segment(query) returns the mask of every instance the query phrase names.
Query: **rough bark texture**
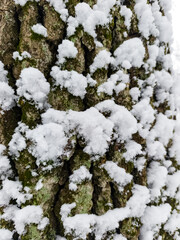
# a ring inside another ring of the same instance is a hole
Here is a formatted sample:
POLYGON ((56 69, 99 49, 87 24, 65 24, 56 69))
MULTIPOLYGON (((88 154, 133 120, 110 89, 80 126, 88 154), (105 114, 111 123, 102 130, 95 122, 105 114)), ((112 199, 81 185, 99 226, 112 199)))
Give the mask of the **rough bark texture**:
MULTIPOLYGON (((57 234, 70 239, 76 239, 73 234, 65 234, 64 229, 60 213, 60 209, 63 204, 76 203, 76 207, 72 209, 71 215, 87 213, 90 214, 103 215, 110 209, 119 208, 124 207, 132 195, 133 182, 137 184, 147 187, 147 167, 152 160, 150 157, 146 156, 147 161, 143 170, 139 174, 132 162, 126 162, 123 156, 125 149, 122 143, 112 142, 107 153, 96 161, 91 161, 90 157, 87 153, 83 152, 84 144, 83 139, 74 137, 74 145, 71 151, 69 158, 65 158, 62 165, 54 169, 50 172, 45 172, 36 166, 36 160, 26 149, 21 152, 18 160, 11 159, 14 172, 14 179, 18 176, 22 184, 30 188, 33 198, 27 201, 24 206, 29 204, 41 206, 44 212, 44 216, 49 217, 50 223, 44 230, 38 230, 37 226, 33 224, 27 226, 25 234, 19 239, 26 240, 55 240, 57 234), (126 186, 123 192, 118 192, 118 186, 112 180, 101 166, 107 160, 115 162, 129 173, 133 175, 133 181, 126 186), (69 190, 69 176, 82 165, 86 166, 92 175, 92 180, 83 182, 78 186, 78 190, 74 192, 69 190), (43 179, 43 187, 38 191, 34 190, 39 179, 43 179), (36 171, 39 174, 33 178, 31 174, 32 170, 36 171)), ((39 2, 30 1, 23 7, 16 5, 13 0, 0 0, 0 60, 4 63, 7 70, 11 86, 15 88, 15 83, 23 69, 30 66, 39 69, 45 76, 52 86, 52 80, 50 76, 51 67, 55 64, 58 44, 67 39, 66 24, 61 20, 60 16, 49 3, 43 0, 39 2), (47 28, 48 38, 32 33, 31 26, 40 22, 47 28), (21 54, 24 50, 31 54, 31 58, 20 61, 12 59, 13 52, 18 50, 21 54)), ((134 1, 124 1, 124 5, 131 9, 133 13, 133 15, 129 31, 124 23, 124 19, 120 14, 120 7, 116 6, 113 10, 112 16, 112 20, 108 26, 97 26, 96 31, 98 40, 104 44, 102 48, 96 46, 92 37, 79 26, 76 30, 75 35, 68 37, 74 44, 78 51, 76 58, 72 59, 67 59, 62 68, 69 71, 73 70, 84 75, 89 73, 89 68, 98 52, 104 49, 112 53, 124 41, 140 35, 138 28, 138 21, 133 9, 134 7, 134 1), (127 37, 123 32, 127 31, 127 37)), ((112 98, 105 93, 97 94, 97 87, 108 79, 114 71, 110 66, 106 69, 97 69, 91 77, 98 82, 95 87, 88 87, 87 92, 83 100, 79 97, 74 96, 65 89, 56 88, 52 87, 47 99, 54 109, 65 111, 71 109, 77 111, 83 111, 106 99, 112 98)), ((41 113, 44 111, 39 110, 31 103, 24 99, 20 99, 17 106, 8 111, 0 115, 0 143, 5 145, 7 148, 13 132, 19 121, 23 122, 31 129, 41 122, 41 113)), ((126 71, 130 78, 130 84, 127 84, 125 90, 113 96, 116 104, 125 106, 128 110, 132 109, 133 102, 129 93, 130 89, 137 86, 136 77, 143 80, 149 76, 150 72, 147 73, 143 67, 139 68, 133 67, 126 71)), ((128 218, 120 222, 115 232, 120 233, 129 240, 138 240, 141 224, 139 219, 128 218)), ((74 7, 81 1, 75 0, 69 0, 66 4, 70 15, 74 16, 75 12, 74 7)), ((141 145, 143 150, 146 148, 146 141, 136 133, 132 139, 141 145)), ((162 228, 160 234, 164 240, 175 239, 167 233, 162 228)), ((14 229, 11 223, 1 220, 1 228, 14 229)), ((146 53, 144 61, 148 58, 147 40, 142 37, 146 53)), ((169 107, 163 104, 156 110, 163 113, 169 107)), ((106 234, 102 239, 112 239, 113 231, 106 234)), ((157 62, 156 67, 151 71, 162 69, 161 63, 157 62)), ((85 2, 92 6, 96 3, 96 1, 86 0, 85 2)), ((86 239, 95 239, 94 234, 89 234, 86 239)), ((14 239, 18 239, 18 233, 14 232, 14 239)), ((156 40, 152 36, 151 45, 156 40)), ((171 198, 167 201, 171 204, 171 198)), ((152 97, 151 102, 155 101, 152 97)))

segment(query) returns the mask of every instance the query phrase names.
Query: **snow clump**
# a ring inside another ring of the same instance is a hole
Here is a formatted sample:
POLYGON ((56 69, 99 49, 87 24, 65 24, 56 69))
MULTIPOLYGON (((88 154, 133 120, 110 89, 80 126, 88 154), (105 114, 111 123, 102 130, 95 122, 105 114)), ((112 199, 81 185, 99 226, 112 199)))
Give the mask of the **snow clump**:
POLYGON ((47 31, 47 29, 40 23, 36 23, 38 24, 33 25, 31 28, 34 33, 41 35, 45 37, 47 37, 48 36, 47 31))
POLYGON ((17 93, 19 97, 23 97, 27 100, 31 102, 36 105, 37 108, 42 109, 46 104, 47 96, 50 90, 50 85, 47 81, 44 75, 38 69, 31 67, 22 69, 19 80, 18 79, 16 83, 17 89, 17 93))

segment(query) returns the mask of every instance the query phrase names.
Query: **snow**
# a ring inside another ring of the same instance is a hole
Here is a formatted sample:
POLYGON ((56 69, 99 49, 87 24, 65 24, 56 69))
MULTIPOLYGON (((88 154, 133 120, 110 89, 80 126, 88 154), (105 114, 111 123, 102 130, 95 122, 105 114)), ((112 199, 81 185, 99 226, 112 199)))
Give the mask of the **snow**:
POLYGON ((76 204, 74 203, 70 203, 72 204, 64 204, 62 205, 60 210, 60 214, 62 218, 63 221, 66 217, 67 219, 67 217, 71 212, 72 209, 76 207, 76 204))
POLYGON ((171 23, 170 19, 166 16, 163 15, 160 11, 160 7, 157 1, 152 4, 152 11, 154 19, 155 25, 156 25, 158 30, 159 30, 159 40, 162 42, 168 43, 172 43, 172 30, 171 23))
POLYGON ((94 61, 90 67, 90 73, 92 74, 98 69, 103 69, 101 68, 107 69, 109 64, 113 61, 112 60, 111 53, 106 50, 102 50, 95 56, 94 61))
POLYGON ((5 155, 4 154, 4 153, 6 149, 6 147, 4 145, 0 144, 0 179, 3 180, 7 177, 5 176, 11 176, 12 172, 10 162, 7 156, 5 155))
POLYGON ((107 161, 106 163, 101 166, 107 171, 107 172, 111 179, 117 183, 119 190, 120 191, 122 191, 124 186, 125 186, 132 181, 132 175, 131 175, 128 173, 126 173, 125 169, 118 167, 119 166, 115 163, 111 161, 107 161))
POLYGON ((68 14, 68 10, 66 8, 65 2, 62 0, 57 0, 59 1, 55 0, 47 0, 45 1, 49 2, 50 6, 53 6, 57 13, 58 12, 60 15, 61 19, 65 22, 67 20, 68 14))
POLYGON ((24 203, 32 197, 32 195, 28 194, 21 193, 22 189, 22 185, 21 183, 17 181, 13 181, 6 179, 2 181, 2 189, 0 191, 0 206, 5 206, 9 204, 11 199, 17 200, 16 201, 19 206, 22 203, 24 203))
POLYGON ((21 55, 18 51, 14 51, 16 52, 13 52, 13 59, 16 60, 18 59, 19 61, 23 61, 22 60, 27 58, 31 58, 30 52, 29 54, 27 51, 23 51, 21 55))
POLYGON ((134 195, 128 200, 126 208, 117 208, 107 211, 104 215, 99 216, 92 214, 77 214, 72 217, 68 217, 71 211, 76 205, 75 203, 69 204, 64 204, 61 208, 60 214, 61 214, 63 221, 63 225, 65 229, 65 233, 68 234, 68 233, 73 234, 76 238, 86 239, 88 233, 95 232, 95 240, 101 240, 103 235, 107 232, 115 229, 119 226, 119 222, 129 217, 140 217, 143 215, 146 205, 149 201, 149 193, 147 188, 139 185, 135 185, 133 191, 134 195))
POLYGON ((148 206, 145 211, 144 216, 141 218, 143 225, 141 229, 141 239, 148 239, 146 240, 152 239, 154 234, 161 228, 161 225, 165 223, 170 215, 171 210, 171 206, 168 204, 162 204, 158 206, 148 206), (150 235, 151 237, 151 238, 147 236, 150 235))
POLYGON ((38 225, 37 228, 40 229, 44 229, 47 224, 49 224, 49 222, 48 218, 43 218, 43 212, 41 207, 40 206, 28 205, 21 209, 18 209, 18 208, 14 206, 8 206, 10 207, 6 208, 6 212, 0 217, 6 220, 13 220, 15 228, 18 234, 23 234, 26 232, 25 227, 25 226, 33 223, 38 225))
POLYGON ((9 86, 8 81, 7 74, 8 72, 4 69, 4 65, 0 60, 0 107, 1 109, 6 111, 11 109, 15 104, 16 96, 15 98, 15 93, 12 87, 9 86))
POLYGON ((0 232, 1 240, 12 240, 13 238, 13 232, 12 232, 7 229, 2 228, 1 230, 0 228, 0 232))
POLYGON ((8 77, 7 79, 8 70, 7 72, 4 68, 4 64, 0 61, 0 82, 8 82, 8 77))
POLYGON ((20 122, 18 126, 15 130, 11 140, 9 144, 9 148, 10 152, 12 155, 16 155, 17 157, 19 156, 19 152, 23 151, 22 150, 26 148, 26 143, 25 139, 23 135, 25 133, 28 128, 26 125, 20 122))
POLYGON ((91 155, 104 155, 108 147, 108 143, 111 139, 112 132, 113 128, 113 123, 109 120, 104 117, 96 108, 93 107, 83 112, 79 112, 73 111, 72 110, 68 111, 66 115, 64 115, 65 113, 61 111, 52 110, 52 109, 48 110, 42 117, 44 122, 54 121, 55 122, 61 124, 61 126, 64 126, 64 130, 68 136, 74 129, 78 136, 79 137, 83 137, 81 138, 85 140, 86 146, 84 149, 85 152, 91 155))
POLYGON ((47 98, 47 96, 50 90, 50 86, 45 77, 38 69, 31 67, 21 70, 20 78, 19 78, 16 83, 17 89, 17 93, 19 97, 24 97, 27 101, 31 102, 36 105, 37 108, 41 109, 45 106, 47 98))
POLYGON ((156 62, 159 55, 159 47, 155 44, 153 45, 148 45, 148 48, 149 58, 147 62, 150 66, 150 70, 151 70, 156 66, 156 62))
POLYGON ((76 129, 77 133, 85 139, 86 146, 84 149, 85 152, 91 155, 101 155, 105 154, 105 153, 108 148, 108 143, 110 142, 112 133, 113 125, 113 123, 109 120, 105 118, 102 114, 98 112, 98 110, 92 107, 92 108, 88 109, 84 112, 81 112, 69 111, 69 118, 71 122, 69 124, 70 128, 75 129, 76 129))
POLYGON ((37 126, 37 128, 30 130, 27 131, 26 134, 27 139, 31 140, 33 144, 30 146, 29 150, 32 155, 37 159, 35 163, 39 166, 42 162, 43 165, 46 165, 50 160, 53 161, 53 164, 58 165, 57 158, 63 155, 64 153, 64 149, 67 144, 67 138, 64 133, 62 126, 55 123, 48 123, 46 124, 37 126))
POLYGON ((122 106, 115 104, 113 100, 106 100, 96 105, 96 108, 101 112, 108 112, 110 113, 110 117, 107 118, 114 124, 115 135, 114 138, 115 138, 119 141, 124 141, 130 139, 133 134, 137 132, 137 121, 131 113, 123 106, 122 106))
POLYGON ((61 90, 63 87, 65 88, 73 95, 79 97, 80 97, 83 99, 86 93, 87 83, 87 78, 80 74, 75 71, 71 71, 63 70, 65 71, 60 70, 57 66, 55 66, 52 68, 51 75, 55 81, 55 83, 53 83, 57 86, 60 86, 61 90))
POLYGON ((43 185, 42 180, 41 178, 36 184, 35 189, 37 191, 41 189, 42 189, 43 185))
POLYGON ((136 104, 133 106, 132 112, 131 110, 132 113, 140 122, 144 127, 150 125, 155 119, 155 111, 149 103, 149 99, 145 98, 146 99, 141 100, 136 104))
POLYGON ((133 102, 137 102, 140 96, 140 91, 138 87, 135 87, 131 88, 129 92, 131 97, 133 101, 133 102))
POLYGON ((175 157, 177 162, 178 162, 179 165, 180 161, 180 150, 179 146, 180 138, 180 115, 178 111, 177 118, 177 119, 175 123, 175 128, 174 130, 175 132, 173 136, 173 143, 171 148, 170 149, 170 155, 171 157, 175 157))
POLYGON ((148 137, 149 140, 153 140, 157 139, 166 147, 169 142, 171 138, 172 140, 174 128, 174 120, 168 118, 164 115, 161 113, 159 113, 156 118, 156 122, 154 126, 151 130, 148 137))
POLYGON ((156 37, 159 36, 159 31, 156 26, 155 23, 155 21, 151 7, 151 5, 149 4, 147 4, 147 0, 137 0, 135 1, 136 3, 134 8, 135 10, 135 12, 138 18, 138 24, 139 30, 146 39, 148 39, 150 35, 152 35, 156 37))
POLYGON ((120 66, 121 66, 126 69, 130 69, 132 67, 136 67, 140 68, 143 64, 143 60, 145 55, 145 49, 142 42, 140 38, 133 38, 123 42, 115 51, 114 54, 115 58, 113 62, 115 67, 120 66))
POLYGON ((166 184, 167 186, 166 195, 170 196, 172 198, 176 198, 176 194, 178 189, 179 189, 180 185, 180 171, 175 172, 174 174, 170 175, 168 175, 167 180, 167 184, 166 184))
POLYGON ((166 167, 162 166, 161 166, 159 162, 152 162, 149 168, 148 169, 147 176, 147 180, 150 190, 151 196, 152 201, 161 195, 161 191, 166 184, 168 171, 167 171, 166 167))
POLYGON ((124 72, 120 70, 113 74, 112 74, 110 78, 107 79, 107 81, 99 86, 97 92, 99 93, 103 92, 109 95, 113 95, 113 91, 115 91, 116 95, 117 95, 126 88, 126 84, 130 83, 129 82, 129 75, 124 73, 124 72))
POLYGON ((133 217, 142 217, 144 214, 145 208, 146 210, 147 205, 150 201, 150 197, 149 190, 147 187, 136 184, 133 187, 132 191, 133 195, 132 196, 128 201, 126 206, 129 208, 130 208, 130 216, 133 217))
POLYGON ((74 34, 76 29, 79 25, 83 26, 85 32, 86 32, 93 37, 96 38, 96 34, 95 30, 97 25, 105 26, 106 25, 110 22, 111 18, 110 13, 111 8, 115 5, 116 1, 117 0, 110 0, 112 1, 106 0, 98 0, 96 4, 93 6, 93 10, 87 3, 78 3, 75 7, 75 18, 73 17, 69 17, 67 21, 68 23, 67 33, 69 37, 70 36, 74 34))
POLYGON ((127 152, 123 153, 123 157, 127 160, 125 161, 133 161, 137 155, 141 155, 142 153, 142 146, 134 141, 130 140, 131 141, 127 141, 129 142, 125 144, 125 147, 126 151, 127 152))
POLYGON ((57 63, 61 65, 62 64, 66 61, 66 58, 75 58, 78 52, 76 47, 75 47, 73 42, 68 40, 63 40, 61 44, 59 44, 58 49, 58 53, 57 57, 58 59, 57 63))
POLYGON ((6 111, 11 109, 15 104, 15 100, 14 91, 8 84, 9 83, 4 82, 0 82, 0 107, 1 109, 6 111))
POLYGON ((125 18, 125 22, 124 22, 128 30, 129 30, 131 25, 132 11, 128 8, 125 6, 121 6, 120 14, 125 18))
POLYGON ((80 168, 74 171, 72 175, 70 175, 69 180, 70 184, 69 182, 69 189, 72 191, 76 191, 78 187, 77 184, 83 183, 82 182, 87 180, 91 180, 92 176, 88 170, 85 166, 81 166, 80 168))
POLYGON ((40 23, 36 23, 38 24, 33 25, 31 28, 34 33, 41 35, 45 37, 47 37, 48 36, 47 31, 47 29, 40 23))
MULTIPOLYGON (((18 4, 23 7, 29 0, 15 0, 13 1, 17 4, 18 4)), ((39 2, 39 0, 34 0, 37 2, 39 2)), ((33 0, 30 0, 31 1, 33 0)))
POLYGON ((178 231, 180 227, 180 216, 179 211, 178 213, 175 209, 172 214, 166 223, 164 229, 165 227, 165 230, 172 234, 176 231, 178 231))

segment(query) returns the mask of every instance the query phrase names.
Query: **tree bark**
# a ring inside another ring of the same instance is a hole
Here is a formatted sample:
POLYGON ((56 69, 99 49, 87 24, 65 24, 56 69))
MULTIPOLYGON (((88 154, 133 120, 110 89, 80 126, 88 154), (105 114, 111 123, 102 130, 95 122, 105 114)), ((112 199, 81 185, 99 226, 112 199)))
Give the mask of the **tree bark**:
MULTIPOLYGON (((148 47, 159 41, 159 47, 164 48, 163 58, 170 53, 169 44, 151 35, 147 38, 144 37, 138 26, 139 21, 134 8, 136 1, 125 1, 121 4, 115 4, 111 11, 111 19, 107 25, 97 25, 95 31, 97 35, 96 39, 103 44, 98 46, 91 35, 80 24, 76 29, 73 35, 68 36, 67 29, 67 22, 63 21, 60 14, 46 0, 34 1, 29 1, 23 6, 18 5, 12 0, 1 0, 0 5, 0 59, 8 73, 9 84, 16 93, 17 88, 16 83, 23 69, 31 67, 36 68, 42 72, 50 85, 50 91, 48 97, 48 102, 53 109, 67 113, 71 110, 79 112, 87 110, 106 100, 112 100, 119 106, 124 106, 128 111, 132 110, 134 105, 144 97, 140 94, 136 102, 132 99, 131 89, 141 90, 138 80, 145 81, 141 88, 148 89, 148 79, 152 73, 165 69, 161 59, 157 58, 154 66, 150 69, 145 68, 150 56, 148 47), (57 60, 57 47, 66 39, 74 43, 77 53, 75 58, 66 58, 60 70, 74 71, 86 77, 88 73, 98 83, 94 86, 89 85, 86 89, 85 97, 75 96, 64 87, 55 86, 51 71, 57 60), (143 65, 126 69, 119 65, 115 70, 110 63, 107 67, 98 68, 92 73, 90 68, 99 52, 105 50, 113 56, 116 49, 126 41, 135 38, 141 39, 145 50, 143 65), (98 88, 119 70, 121 70, 130 78, 123 91, 116 93, 115 89, 111 96, 104 92, 98 93, 98 88), (44 37, 33 32, 31 27, 40 22, 47 30, 48 36, 44 37), (131 22, 128 29, 125 18, 121 13, 121 6, 126 6, 132 13, 131 22), (12 56, 15 51, 22 53, 26 50, 32 57, 21 60, 14 60, 12 56)), ((161 159, 155 159, 147 150, 147 140, 137 131, 133 134, 131 140, 141 146, 141 152, 128 162, 124 156, 127 151, 126 143, 115 139, 108 142, 108 148, 105 153, 93 160, 91 155, 84 151, 87 143, 77 132, 69 141, 67 147, 70 153, 68 157, 60 157, 62 164, 44 172, 43 166, 37 166, 37 160, 28 147, 31 143, 31 139, 27 139, 26 148, 19 151, 19 156, 13 156, 9 150, 9 144, 12 140, 15 129, 19 126, 18 123, 24 124, 31 130, 35 129, 42 124, 42 115, 47 109, 40 109, 32 102, 21 96, 14 107, 0 114, 0 143, 6 146, 5 156, 9 157, 13 173, 8 178, 13 181, 19 180, 22 184, 23 188, 28 187, 32 197, 17 207, 21 209, 29 205, 42 206, 43 216, 49 218, 49 223, 44 229, 40 230, 36 223, 27 224, 24 231, 21 235, 12 221, 1 218, 0 229, 7 229, 13 232, 13 239, 30 240, 55 240, 58 235, 70 239, 99 239, 93 229, 85 238, 78 236, 75 230, 67 231, 61 212, 63 204, 77 204, 68 215, 73 216, 86 214, 100 216, 114 209, 124 209, 134 193, 135 186, 142 186, 151 189, 151 184, 147 182, 147 173, 155 161, 162 165, 161 159), (133 176, 132 180, 124 186, 123 190, 119 192, 119 186, 108 173, 104 166, 109 160, 133 176), (92 176, 91 180, 87 180, 78 184, 78 188, 75 192, 69 189, 70 177, 76 169, 77 170, 84 165, 92 176), (138 171, 136 163, 141 158, 145 159, 142 170, 138 171), (36 190, 37 182, 43 181, 43 188, 36 190), (37 172, 33 176, 32 172, 37 172)), ((105 231, 100 239, 113 239, 121 234, 124 238, 132 240, 141 239, 140 230, 143 224, 141 216, 128 216, 112 229, 105 231)), ((150 97, 150 104, 155 111, 157 117, 161 112, 164 116, 171 106, 166 99, 158 105, 156 93, 160 86, 154 85, 153 93, 150 97)), ((75 6, 83 2, 92 7, 98 2, 90 0, 83 1, 75 0, 65 1, 69 16, 76 16, 75 6)), ((157 206, 167 203, 176 211, 176 199, 167 196, 164 201, 162 193, 157 201, 151 200, 147 206, 157 206)), ((174 239, 174 233, 170 233, 164 229, 163 223, 152 238, 174 239)), ((172 138, 165 147, 166 152, 164 158, 172 162, 176 169, 180 169, 175 159, 169 157, 169 150, 172 144, 172 138)), ((107 118, 112 114, 101 109, 101 113, 107 118)), ((6 210, 6 207, 2 205, 1 210, 2 217, 6 210)), ((11 205, 17 205, 16 199, 12 200, 11 205)), ((155 125, 157 118, 151 124, 151 129, 155 125)), ((161 16, 165 14, 160 5, 161 16)), ((154 1, 148 1, 147 5, 152 5, 154 1)), ((167 72, 172 71, 168 68, 167 72)), ((172 118, 171 114, 168 119, 172 118)))

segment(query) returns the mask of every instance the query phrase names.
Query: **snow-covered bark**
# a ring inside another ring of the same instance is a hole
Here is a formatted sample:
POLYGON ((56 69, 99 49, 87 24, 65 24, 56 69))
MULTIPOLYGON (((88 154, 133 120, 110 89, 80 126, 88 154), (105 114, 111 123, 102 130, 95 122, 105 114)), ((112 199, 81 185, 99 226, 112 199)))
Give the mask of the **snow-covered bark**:
POLYGON ((0 25, 0 176, 1 183, 0 196, 0 236, 6 240, 17 239, 28 240, 93 239, 97 240, 114 239, 140 239, 144 240, 159 239, 180 239, 179 231, 180 223, 180 190, 179 133, 179 126, 176 117, 178 92, 174 84, 170 52, 171 37, 170 0, 131 0, 83 0, 1 0, 0 5, 1 14, 0 25))

